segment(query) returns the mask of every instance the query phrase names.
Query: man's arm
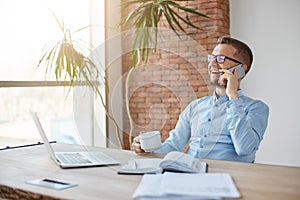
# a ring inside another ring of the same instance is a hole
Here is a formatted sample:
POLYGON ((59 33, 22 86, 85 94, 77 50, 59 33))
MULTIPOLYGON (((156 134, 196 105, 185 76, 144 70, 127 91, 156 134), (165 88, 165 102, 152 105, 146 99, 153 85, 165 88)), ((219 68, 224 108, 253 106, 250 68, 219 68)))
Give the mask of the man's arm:
POLYGON ((182 151, 185 146, 190 138, 191 134, 190 117, 191 119, 191 107, 190 105, 185 108, 185 109, 180 115, 177 123, 175 129, 171 130, 168 137, 161 146, 162 147, 154 152, 154 153, 158 153, 165 154, 172 151, 182 151))
POLYGON ((260 143, 262 139, 267 126, 269 113, 269 109, 267 105, 260 101, 253 101, 245 110, 244 108, 242 100, 239 98, 233 99, 228 102, 227 107, 227 116, 228 128, 231 135, 236 152, 239 155, 248 155, 254 153, 258 150, 260 143))

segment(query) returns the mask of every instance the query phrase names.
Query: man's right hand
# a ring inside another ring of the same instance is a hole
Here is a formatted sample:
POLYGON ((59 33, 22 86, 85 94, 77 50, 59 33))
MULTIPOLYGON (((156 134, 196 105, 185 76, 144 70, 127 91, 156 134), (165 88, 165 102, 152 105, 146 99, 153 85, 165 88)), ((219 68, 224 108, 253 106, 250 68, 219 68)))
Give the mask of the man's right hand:
POLYGON ((141 148, 140 140, 138 136, 134 138, 133 141, 132 146, 132 150, 136 152, 137 154, 141 153, 145 153, 146 152, 142 149, 141 148))

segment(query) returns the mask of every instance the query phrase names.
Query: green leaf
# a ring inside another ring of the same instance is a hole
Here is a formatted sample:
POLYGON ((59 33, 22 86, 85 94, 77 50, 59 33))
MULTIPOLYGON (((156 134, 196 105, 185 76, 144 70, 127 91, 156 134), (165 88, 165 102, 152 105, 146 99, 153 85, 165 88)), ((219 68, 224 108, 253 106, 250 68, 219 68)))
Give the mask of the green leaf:
POLYGON ((175 2, 182 2, 193 1, 191 0, 133 0, 122 4, 122 10, 130 8, 131 10, 126 17, 121 20, 121 25, 129 25, 133 26, 136 30, 133 45, 131 68, 135 66, 136 62, 137 51, 140 50, 141 52, 141 57, 143 62, 147 62, 151 47, 155 51, 157 47, 157 38, 158 32, 157 28, 162 16, 164 16, 166 20, 169 27, 179 36, 179 32, 185 32, 182 23, 186 24, 190 26, 198 29, 198 27, 192 23, 188 17, 188 14, 192 14, 203 17, 209 17, 198 12, 194 9, 179 5, 179 4, 175 2), (186 14, 185 18, 178 14, 178 10, 184 11, 186 14), (155 28, 155 30, 146 29, 149 27, 155 28), (131 6, 135 7, 137 8, 132 9, 131 6))

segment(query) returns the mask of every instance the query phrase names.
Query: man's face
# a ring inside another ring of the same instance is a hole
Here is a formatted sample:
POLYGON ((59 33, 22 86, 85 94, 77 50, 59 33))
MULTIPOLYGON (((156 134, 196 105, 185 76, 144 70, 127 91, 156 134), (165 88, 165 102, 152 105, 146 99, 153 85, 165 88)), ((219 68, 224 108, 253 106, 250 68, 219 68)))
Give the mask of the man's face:
MULTIPOLYGON (((238 63, 226 58, 225 59, 223 63, 218 63, 216 59, 214 58, 209 62, 208 67, 209 78, 212 85, 214 85, 219 86, 218 79, 219 81, 220 74, 219 69, 228 69, 238 64, 238 63)), ((236 60, 240 60, 235 56, 234 56, 236 49, 230 45, 226 44, 218 44, 214 49, 212 52, 212 55, 218 56, 216 55, 222 55, 236 60)))

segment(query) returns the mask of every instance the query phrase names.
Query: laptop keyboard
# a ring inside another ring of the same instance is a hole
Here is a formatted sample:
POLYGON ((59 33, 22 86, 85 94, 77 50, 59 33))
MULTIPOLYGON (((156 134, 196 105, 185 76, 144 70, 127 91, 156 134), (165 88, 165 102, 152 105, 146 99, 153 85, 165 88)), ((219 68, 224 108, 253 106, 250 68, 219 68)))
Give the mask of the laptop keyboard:
POLYGON ((91 161, 84 157, 80 154, 76 153, 77 154, 64 153, 66 154, 58 154, 56 155, 63 163, 68 164, 81 164, 92 163, 91 161))

